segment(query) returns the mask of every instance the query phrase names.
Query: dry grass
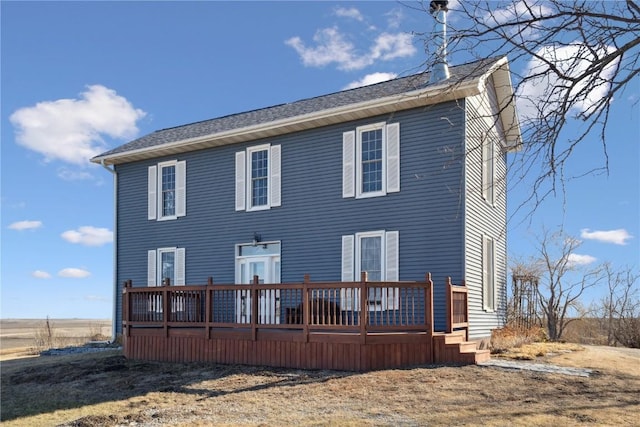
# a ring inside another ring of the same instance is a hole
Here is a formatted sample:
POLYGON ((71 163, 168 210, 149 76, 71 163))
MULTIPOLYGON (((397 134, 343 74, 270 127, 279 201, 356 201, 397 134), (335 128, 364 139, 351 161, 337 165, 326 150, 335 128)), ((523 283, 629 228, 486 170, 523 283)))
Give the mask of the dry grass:
POLYGON ((173 364, 125 360, 118 352, 78 356, 66 356, 2 362, 2 425, 48 426, 52 425, 91 426, 140 425, 302 425, 481 425, 485 426, 594 425, 634 425, 640 413, 640 373, 626 368, 640 365, 640 350, 631 350, 622 358, 615 358, 615 349, 610 349, 609 359, 601 357, 601 348, 586 347, 584 351, 560 354, 549 359, 562 358, 562 364, 571 364, 573 356, 578 356, 581 365, 597 370, 597 375, 587 378, 474 366, 460 367, 443 367, 429 366, 404 370, 390 370, 358 374, 347 372, 286 370, 270 368, 200 364, 173 364))

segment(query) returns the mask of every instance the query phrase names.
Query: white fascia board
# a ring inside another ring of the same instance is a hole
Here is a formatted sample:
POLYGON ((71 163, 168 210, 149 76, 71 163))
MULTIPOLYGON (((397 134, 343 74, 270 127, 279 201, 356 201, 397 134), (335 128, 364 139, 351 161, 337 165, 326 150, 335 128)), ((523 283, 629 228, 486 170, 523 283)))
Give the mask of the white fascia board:
POLYGON ((211 147, 231 144, 321 126, 355 119, 360 117, 348 117, 352 115, 365 114, 362 116, 383 114, 404 109, 430 105, 480 94, 480 79, 476 78, 456 84, 448 89, 446 82, 426 88, 387 97, 329 109, 270 122, 203 136, 120 153, 92 158, 91 162, 111 165, 211 147))
POLYGON ((507 57, 503 57, 494 64, 481 78, 480 85, 484 87, 488 78, 493 74, 494 86, 499 105, 500 117, 504 131, 505 148, 511 152, 520 151, 522 147, 522 142, 521 131, 515 103, 515 99, 507 57))

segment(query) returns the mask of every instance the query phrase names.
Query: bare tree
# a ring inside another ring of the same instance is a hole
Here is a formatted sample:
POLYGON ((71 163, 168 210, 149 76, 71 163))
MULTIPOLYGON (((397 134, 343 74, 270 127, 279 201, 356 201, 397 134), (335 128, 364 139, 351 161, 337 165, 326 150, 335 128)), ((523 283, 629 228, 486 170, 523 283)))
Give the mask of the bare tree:
POLYGON ((525 265, 519 267, 539 278, 537 289, 541 320, 547 330, 549 339, 555 341, 561 339, 568 324, 580 317, 583 313, 580 299, 588 289, 598 285, 603 279, 603 266, 587 269, 580 261, 580 257, 575 254, 582 242, 561 232, 548 233, 546 230, 538 241, 538 255, 534 257, 525 265))
MULTIPOLYGON (((511 168, 516 179, 532 176, 534 182, 529 200, 535 206, 547 196, 563 189, 566 180, 574 177, 566 174, 570 157, 579 144, 598 138, 603 152, 601 164, 587 166, 576 175, 608 171, 607 132, 612 103, 627 90, 633 91, 640 72, 640 5, 637 0, 615 1, 543 0, 472 1, 458 0, 449 2, 449 32, 448 55, 452 58, 471 59, 468 55, 476 55, 476 59, 507 55, 510 61, 515 92, 513 102, 517 104, 524 144, 523 153, 514 160, 520 166, 511 168)), ((432 35, 428 32, 420 35, 425 39, 425 47, 430 63, 424 64, 428 69, 439 58, 439 47, 431 43, 432 35)), ((444 2, 420 1, 419 6, 407 5, 428 12, 431 3, 437 7, 444 2)))
POLYGON ((640 348, 640 290, 637 284, 640 278, 640 274, 634 272, 632 268, 628 267, 615 271, 610 264, 606 264, 604 269, 606 282, 608 286, 607 293, 600 303, 598 309, 599 315, 603 328, 607 334, 607 345, 614 345, 618 344, 629 347, 640 348))

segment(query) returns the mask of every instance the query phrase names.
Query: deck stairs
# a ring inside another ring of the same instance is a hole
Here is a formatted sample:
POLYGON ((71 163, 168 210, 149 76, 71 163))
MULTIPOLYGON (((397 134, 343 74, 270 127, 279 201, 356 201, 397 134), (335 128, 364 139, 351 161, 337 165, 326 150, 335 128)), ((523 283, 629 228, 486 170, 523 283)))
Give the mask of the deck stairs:
POLYGON ((490 350, 486 349, 478 349, 478 343, 473 341, 466 340, 466 331, 462 330, 460 331, 454 331, 450 333, 440 332, 433 333, 433 355, 434 363, 438 364, 457 365, 467 365, 476 364, 490 360, 490 350))

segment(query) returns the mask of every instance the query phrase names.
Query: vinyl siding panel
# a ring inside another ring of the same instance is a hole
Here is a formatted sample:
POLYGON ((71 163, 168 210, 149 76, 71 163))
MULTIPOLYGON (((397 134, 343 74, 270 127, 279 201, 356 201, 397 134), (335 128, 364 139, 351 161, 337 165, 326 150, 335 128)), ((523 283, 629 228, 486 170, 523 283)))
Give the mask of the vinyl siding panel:
POLYGON ((426 272, 433 273, 436 328, 444 329, 444 287, 446 277, 450 275, 457 284, 464 275, 463 195, 464 133, 465 103, 450 102, 426 108, 422 108, 245 143, 197 151, 117 166, 118 182, 118 235, 117 250, 118 316, 121 316, 121 283, 131 278, 134 286, 146 286, 147 251, 161 247, 186 248, 186 284, 205 284, 211 275, 216 283, 233 283, 235 278, 235 244, 251 242, 254 233, 260 234, 263 242, 281 241, 281 282, 300 282, 308 272, 312 281, 341 281, 341 236, 375 230, 399 231, 399 280, 423 280, 426 272), (361 199, 343 198, 342 165, 343 134, 359 126, 383 121, 400 124, 400 192, 378 197, 361 199), (235 210, 235 153, 251 146, 268 143, 281 145, 281 206, 261 211, 248 212, 235 210), (186 161, 187 215, 171 221, 147 220, 147 176, 149 167, 166 160, 186 161))
POLYGON ((496 108, 492 106, 491 98, 494 93, 489 79, 487 93, 472 97, 466 99, 466 130, 467 140, 465 168, 465 277, 469 290, 470 338, 477 339, 489 337, 492 329, 503 326, 506 309, 506 285, 507 281, 506 252, 506 155, 501 149, 501 127, 495 123, 496 108), (482 242, 483 234, 491 237, 495 243, 495 276, 496 310, 492 312, 483 310, 482 242), (483 198, 482 187, 482 144, 488 141, 493 143, 495 156, 494 163, 495 176, 493 205, 483 198))

